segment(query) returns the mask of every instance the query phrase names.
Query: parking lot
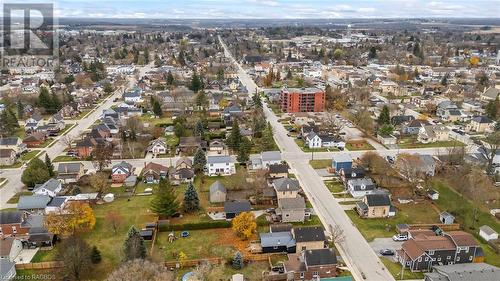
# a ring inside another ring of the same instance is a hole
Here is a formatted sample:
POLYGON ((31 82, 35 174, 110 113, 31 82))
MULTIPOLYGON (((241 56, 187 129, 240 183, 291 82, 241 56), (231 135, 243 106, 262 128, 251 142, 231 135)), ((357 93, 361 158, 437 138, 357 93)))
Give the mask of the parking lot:
MULTIPOLYGON (((369 243, 372 248, 376 253, 376 254, 380 256, 380 251, 384 249, 389 249, 395 251, 401 248, 401 244, 404 242, 397 242, 392 240, 392 238, 377 238, 373 240, 373 241, 369 243)), ((386 257, 390 258, 390 255, 386 257)))

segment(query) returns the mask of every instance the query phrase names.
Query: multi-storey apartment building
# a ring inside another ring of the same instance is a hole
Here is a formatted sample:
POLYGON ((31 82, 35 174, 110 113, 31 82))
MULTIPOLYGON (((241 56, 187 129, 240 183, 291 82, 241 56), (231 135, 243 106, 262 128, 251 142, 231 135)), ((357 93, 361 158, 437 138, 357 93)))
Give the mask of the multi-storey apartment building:
POLYGON ((281 90, 280 99, 280 107, 281 111, 286 112, 292 113, 297 112, 320 112, 324 111, 325 103, 325 93, 321 90, 317 88, 285 88, 281 90))

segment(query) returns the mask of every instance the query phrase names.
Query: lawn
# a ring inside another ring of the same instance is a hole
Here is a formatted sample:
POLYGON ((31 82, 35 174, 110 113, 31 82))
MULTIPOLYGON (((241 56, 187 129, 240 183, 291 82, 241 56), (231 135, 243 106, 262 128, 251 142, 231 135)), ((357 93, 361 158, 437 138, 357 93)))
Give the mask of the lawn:
POLYGON ((144 113, 140 118, 143 123, 148 123, 151 125, 149 126, 164 125, 169 125, 173 124, 172 120, 173 119, 168 117, 156 118, 155 116, 148 113, 144 113))
POLYGON ((413 148, 422 148, 443 147, 460 147, 465 145, 461 142, 453 140, 449 141, 444 141, 429 143, 426 144, 418 142, 415 138, 404 138, 400 140, 399 139, 398 145, 399 147, 404 149, 413 148))
POLYGON ((370 150, 375 150, 375 148, 367 142, 365 142, 360 146, 358 145, 354 146, 350 143, 347 143, 345 148, 349 151, 353 151, 370 150))
POLYGON ((234 269, 230 266, 226 266, 224 272, 227 278, 230 278, 233 274, 240 273, 244 275, 245 276, 245 280, 252 281, 258 281, 263 280, 262 273, 264 271, 268 271, 269 269, 269 265, 267 261, 263 261, 261 262, 254 262, 247 264, 240 270, 236 270, 234 269))
POLYGON ((329 181, 324 181, 325 185, 326 185, 330 192, 335 193, 341 192, 346 190, 344 186, 341 182, 329 181))
POLYGON ((326 168, 331 167, 332 161, 333 160, 328 159, 325 159, 321 160, 310 160, 309 163, 313 169, 322 169, 326 168))
POLYGON ((304 141, 301 139, 295 139, 296 144, 305 152, 325 152, 334 151, 338 151, 338 149, 334 148, 328 148, 324 147, 320 148, 314 148, 312 149, 308 147, 306 147, 304 141))
POLYGON ((36 254, 33 257, 31 261, 33 263, 43 262, 52 261, 56 260, 57 250, 57 245, 59 244, 56 244, 54 248, 51 250, 38 250, 36 254))
POLYGON ((371 241, 375 238, 386 237, 392 237, 395 233, 395 228, 397 224, 405 223, 409 224, 424 223, 437 223, 439 220, 439 213, 433 209, 427 201, 422 203, 414 204, 412 203, 398 206, 397 209, 396 216, 391 218, 378 218, 366 219, 360 218, 356 211, 350 210, 345 212, 360 231, 367 241, 371 241))
POLYGON ((417 279, 423 279, 424 277, 423 273, 421 272, 412 272, 406 268, 403 272, 403 278, 401 278, 401 270, 402 268, 400 264, 388 259, 384 257, 381 257, 381 260, 396 280, 417 279))
POLYGON ((295 226, 322 226, 322 223, 318 215, 312 215, 310 219, 311 220, 309 220, 302 222, 293 222, 292 224, 295 226))
POLYGON ((79 160, 75 157, 66 155, 60 155, 56 157, 51 161, 54 162, 69 162, 79 160))
MULTIPOLYGON (((152 213, 148 206, 152 196, 134 196, 129 198, 119 198, 111 203, 94 206, 94 214, 96 218, 96 225, 92 231, 84 235, 84 239, 92 246, 97 246, 101 252, 102 256, 102 262, 94 268, 92 275, 101 279, 105 276, 116 266, 121 262, 122 256, 122 247, 128 231, 132 225, 139 229, 143 228, 145 223, 156 221, 156 215, 152 213), (123 222, 118 228, 115 234, 113 229, 105 220, 105 215, 111 211, 115 211, 121 214, 123 218, 123 222)), ((149 251, 150 243, 146 243, 149 251)))
POLYGON ((91 109, 86 109, 82 110, 78 116, 77 115, 75 119, 79 120, 84 118, 88 113, 92 111, 91 109))
POLYGON ((28 152, 23 154, 21 157, 21 160, 24 161, 29 161, 35 157, 40 151, 38 150, 32 150, 28 152))

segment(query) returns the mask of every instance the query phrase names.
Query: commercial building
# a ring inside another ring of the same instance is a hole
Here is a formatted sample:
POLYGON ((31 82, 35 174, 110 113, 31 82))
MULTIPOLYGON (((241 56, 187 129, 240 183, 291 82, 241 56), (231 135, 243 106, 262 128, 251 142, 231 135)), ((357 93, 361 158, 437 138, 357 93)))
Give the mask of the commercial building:
POLYGON ((317 88, 285 88, 281 91, 280 98, 280 107, 281 111, 286 112, 292 113, 299 112, 320 112, 324 111, 325 103, 325 92, 317 88))

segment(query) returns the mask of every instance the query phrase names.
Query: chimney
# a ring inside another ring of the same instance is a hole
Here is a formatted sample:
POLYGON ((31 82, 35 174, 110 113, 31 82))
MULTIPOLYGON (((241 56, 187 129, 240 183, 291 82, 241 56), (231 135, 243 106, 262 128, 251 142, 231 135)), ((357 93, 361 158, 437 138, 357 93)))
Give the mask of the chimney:
POLYGON ((287 189, 290 189, 290 185, 288 183, 287 185, 287 189))

